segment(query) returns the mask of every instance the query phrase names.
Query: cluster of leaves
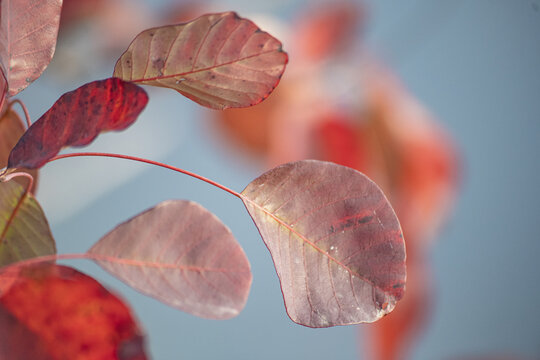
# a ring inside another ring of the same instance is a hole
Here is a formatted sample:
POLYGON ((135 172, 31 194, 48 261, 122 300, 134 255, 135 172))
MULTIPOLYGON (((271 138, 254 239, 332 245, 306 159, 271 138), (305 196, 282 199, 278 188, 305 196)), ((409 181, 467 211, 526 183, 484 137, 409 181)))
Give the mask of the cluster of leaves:
POLYGON ((278 84, 288 60, 280 42, 250 21, 231 12, 204 15, 190 22, 148 29, 138 35, 117 62, 112 77, 86 84, 61 96, 52 107, 26 130, 11 106, 16 102, 9 99, 38 78, 53 57, 61 8, 61 0, 33 1, 31 8, 17 1, 1 0, 0 44, 1 98, 0 135, 2 142, 1 165, 7 168, 0 173, 0 315, 2 319, 0 357, 46 359, 73 358, 99 358, 146 359, 141 332, 126 306, 92 279, 76 270, 54 264, 59 259, 85 258, 92 260, 129 285, 170 305, 197 316, 214 319, 225 319, 238 315, 246 302, 252 280, 248 259, 228 228, 215 216, 197 204, 184 200, 172 200, 161 203, 118 226, 102 238, 87 253, 57 255, 54 240, 42 209, 30 191, 38 169, 51 161, 74 156, 99 155, 147 162, 193 176, 221 188, 242 200, 271 254, 280 280, 287 313, 295 323, 311 327, 324 327, 376 321, 391 311, 404 294, 405 278, 405 246, 399 222, 383 192, 361 172, 334 163, 312 160, 291 162, 274 168, 253 181, 240 193, 195 174, 167 165, 123 155, 89 153, 57 155, 63 147, 89 145, 101 132, 123 130, 135 121, 148 102, 148 94, 138 85, 150 85, 170 88, 204 106, 214 109, 252 106, 264 100, 278 84), (100 331, 80 331, 80 327, 96 328, 100 331), (22 178, 31 178, 30 183, 16 183, 22 178))
POLYGON ((429 316, 433 297, 427 254, 435 234, 447 217, 456 193, 459 166, 455 149, 447 134, 419 102, 406 90, 386 67, 380 64, 364 45, 356 41, 365 22, 366 10, 348 1, 344 1, 302 12, 287 32, 292 36, 290 43, 292 53, 286 76, 269 100, 258 106, 247 109, 231 109, 215 114, 216 122, 228 138, 249 151, 243 153, 256 154, 270 166, 281 163, 307 158, 330 161, 359 170, 375 181, 387 195, 398 215, 407 243, 407 291, 397 311, 363 330, 367 358, 379 360, 404 359, 429 316))

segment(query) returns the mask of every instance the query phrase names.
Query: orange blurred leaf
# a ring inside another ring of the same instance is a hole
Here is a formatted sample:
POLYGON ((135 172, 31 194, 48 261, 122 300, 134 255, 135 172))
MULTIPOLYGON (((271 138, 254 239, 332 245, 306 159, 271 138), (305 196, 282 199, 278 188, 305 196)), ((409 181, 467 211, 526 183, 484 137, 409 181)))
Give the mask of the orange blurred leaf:
POLYGON ((349 1, 333 1, 333 2, 315 7, 307 11, 298 21, 294 32, 295 50, 302 59, 308 61, 319 61, 331 56, 339 55, 343 51, 352 47, 354 41, 358 39, 357 29, 363 20, 364 15, 364 11, 359 4, 349 1))

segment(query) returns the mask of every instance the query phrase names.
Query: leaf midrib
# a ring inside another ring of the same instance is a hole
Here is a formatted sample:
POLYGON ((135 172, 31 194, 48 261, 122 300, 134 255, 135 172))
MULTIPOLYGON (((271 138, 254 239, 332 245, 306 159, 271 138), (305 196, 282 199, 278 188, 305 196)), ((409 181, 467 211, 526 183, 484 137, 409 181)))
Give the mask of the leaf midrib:
POLYGON ((133 79, 129 81, 136 83, 141 83, 177 77, 190 75, 201 72, 208 71, 229 65, 249 59, 255 57, 267 54, 273 52, 283 52, 280 46, 279 48, 274 49, 251 55, 231 61, 196 70, 192 70, 185 72, 159 76, 147 78, 133 79))
POLYGON ((96 253, 90 251, 88 254, 91 259, 98 262, 108 262, 125 265, 137 267, 145 267, 162 268, 178 270, 185 270, 197 272, 208 272, 231 273, 239 273, 250 272, 250 269, 238 269, 216 268, 206 268, 198 266, 183 265, 167 263, 160 263, 149 261, 122 258, 109 256, 96 253))
POLYGON ((385 294, 394 296, 380 286, 376 284, 371 280, 360 274, 354 271, 337 259, 319 247, 302 234, 297 231, 284 221, 274 214, 264 208, 255 202, 248 198, 243 194, 241 194, 243 200, 248 202, 261 211, 273 218, 275 221, 284 226, 290 231, 303 241, 335 263, 339 266, 346 270, 352 276, 354 276, 368 283, 372 286, 384 292, 385 294))

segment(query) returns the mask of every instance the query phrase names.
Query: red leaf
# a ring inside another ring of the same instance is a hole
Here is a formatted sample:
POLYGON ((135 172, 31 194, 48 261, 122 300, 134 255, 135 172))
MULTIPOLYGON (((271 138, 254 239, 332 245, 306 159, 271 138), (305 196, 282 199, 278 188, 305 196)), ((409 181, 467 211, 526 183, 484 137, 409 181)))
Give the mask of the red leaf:
POLYGON ((51 356, 46 353, 46 349, 43 343, 40 339, 38 335, 34 333, 18 320, 18 319, 2 306, 0 305, 0 336, 0 359, 4 360, 13 359, 54 360, 51 356))
POLYGON ((33 81, 39 77, 51 60, 55 50, 61 10, 62 0, 2 0, 0 4, 0 58, 9 86, 9 96, 13 96, 24 89, 33 81))
POLYGON ((375 360, 388 360, 409 359, 413 347, 431 315, 433 308, 433 289, 430 269, 425 258, 425 249, 418 249, 419 243, 407 236, 407 291, 401 301, 398 309, 374 324, 370 324, 369 328, 363 329, 362 335, 367 358, 375 360))
MULTIPOLYGON (((8 108, 4 114, 0 118, 0 169, 7 166, 8 158, 11 151, 25 131, 26 130, 24 125, 17 113, 10 108, 8 108)), ((27 171, 32 175, 34 180, 33 185, 32 193, 34 193, 37 186, 38 178, 38 171, 36 170, 27 171)), ((18 177, 13 180, 26 187, 28 183, 28 179, 22 177, 18 177)))
POLYGON ((262 31, 251 21, 241 18, 234 12, 204 15, 188 23, 155 28, 144 31, 137 36, 115 65, 114 76, 138 83, 175 89, 185 96, 202 105, 216 109, 223 109, 233 107, 246 107, 257 104, 267 97, 277 85, 283 73, 288 59, 279 41, 267 33, 262 31))
POLYGON ((10 154, 8 164, 8 168, 39 168, 56 155, 64 146, 85 146, 94 140, 100 132, 125 129, 134 122, 147 103, 148 97, 145 91, 138 86, 116 78, 110 78, 103 80, 91 82, 61 96, 52 107, 29 128, 19 141, 10 154))
POLYGON ((218 218, 198 204, 183 200, 164 202, 118 226, 89 250, 89 254, 96 258, 96 262, 117 277, 136 289, 170 305, 197 316, 215 319, 226 319, 237 315, 243 308, 246 302, 252 278, 249 263, 242 249, 229 230, 218 218))
POLYGON ((393 310, 397 301, 403 296, 405 283, 405 247, 399 222, 385 196, 377 186, 360 172, 336 164, 312 160, 305 160, 280 166, 269 171, 249 184, 242 193, 244 202, 271 254, 279 277, 287 311, 292 321, 311 327, 324 327, 375 321, 393 310))
POLYGON ((36 360, 49 359, 70 359, 89 360, 108 359, 141 360, 145 358, 141 333, 129 309, 121 301, 93 279, 71 268, 50 264, 27 266, 21 270, 10 268, 5 269, 0 275, 0 284, 5 277, 12 281, 10 286, 0 289, 0 317, 2 325, 0 329, 0 359, 32 359, 36 360))

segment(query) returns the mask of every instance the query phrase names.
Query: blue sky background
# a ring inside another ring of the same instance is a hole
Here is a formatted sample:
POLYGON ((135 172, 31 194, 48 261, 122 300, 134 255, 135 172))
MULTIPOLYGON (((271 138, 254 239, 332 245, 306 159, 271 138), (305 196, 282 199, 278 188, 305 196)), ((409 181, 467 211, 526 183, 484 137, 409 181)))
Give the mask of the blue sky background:
MULTIPOLYGON (((366 29, 368 46, 399 75, 406 86, 449 130, 460 150, 463 170, 461 191, 454 214, 430 252, 435 281, 436 301, 433 316, 413 351, 412 359, 458 359, 468 355, 493 354, 513 354, 527 358, 540 359, 540 292, 538 277, 540 273, 540 150, 540 0, 410 1, 365 1, 370 13, 366 29)), ((154 359, 308 359, 358 359, 358 331, 354 326, 315 330, 295 325, 286 316, 277 278, 269 255, 242 203, 228 194, 184 176, 144 165, 109 159, 60 160, 44 167, 38 196, 51 224, 60 252, 83 252, 118 223, 165 199, 186 198, 199 202, 222 219, 231 229, 245 250, 252 265, 254 282, 246 308, 237 318, 226 321, 204 320, 179 312, 124 286, 91 263, 71 262, 120 293, 129 301, 148 334, 149 349, 154 359)), ((161 89, 147 89, 152 99, 140 120, 124 133, 103 135, 90 149, 130 154, 162 161, 199 173, 239 191, 266 169, 262 165, 242 157, 212 129, 211 119, 198 106, 174 92, 161 89)), ((63 93, 88 81, 110 76, 116 56, 104 62, 88 53, 80 65, 88 72, 79 78, 55 80, 61 68, 53 63, 43 76, 20 95, 35 121, 63 93)), ((301 11, 307 1, 231 1, 220 1, 217 10, 235 10, 245 17, 260 12, 287 21, 295 11, 301 11)), ((167 1, 162 0, 153 6, 163 6, 167 1)), ((84 48, 84 37, 77 46, 84 48)))

